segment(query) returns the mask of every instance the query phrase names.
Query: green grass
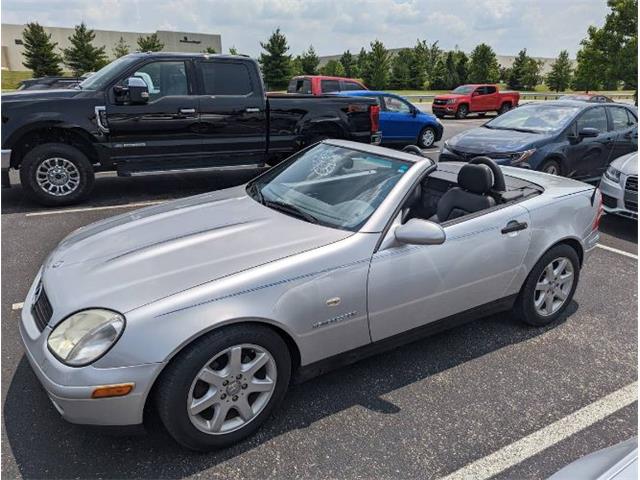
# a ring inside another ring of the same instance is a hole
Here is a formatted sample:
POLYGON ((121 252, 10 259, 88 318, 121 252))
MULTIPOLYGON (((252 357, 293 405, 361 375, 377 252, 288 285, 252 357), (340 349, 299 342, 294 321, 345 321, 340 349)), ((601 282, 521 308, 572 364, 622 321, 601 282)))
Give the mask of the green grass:
POLYGON ((32 78, 32 71, 14 71, 2 70, 0 74, 1 78, 1 86, 2 90, 12 90, 18 88, 20 82, 25 79, 32 78))

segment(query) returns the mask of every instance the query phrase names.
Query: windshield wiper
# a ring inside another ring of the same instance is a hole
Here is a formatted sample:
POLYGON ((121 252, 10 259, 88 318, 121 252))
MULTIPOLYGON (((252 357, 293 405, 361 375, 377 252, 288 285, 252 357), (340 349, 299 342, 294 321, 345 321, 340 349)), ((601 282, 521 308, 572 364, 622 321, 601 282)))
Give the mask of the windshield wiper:
POLYGON ((305 220, 311 223, 318 223, 318 219, 311 214, 299 208, 294 205, 288 204, 282 202, 265 200, 263 204, 266 206, 282 212, 305 220))
POLYGON ((498 126, 482 125, 486 128, 502 130, 516 131, 524 133, 535 133, 537 134, 541 132, 531 129, 522 128, 514 127, 504 127, 498 126))
POLYGON ((257 183, 254 183, 250 185, 248 193, 256 200, 263 205, 265 205, 264 197, 263 196, 259 188, 258 187, 257 183))

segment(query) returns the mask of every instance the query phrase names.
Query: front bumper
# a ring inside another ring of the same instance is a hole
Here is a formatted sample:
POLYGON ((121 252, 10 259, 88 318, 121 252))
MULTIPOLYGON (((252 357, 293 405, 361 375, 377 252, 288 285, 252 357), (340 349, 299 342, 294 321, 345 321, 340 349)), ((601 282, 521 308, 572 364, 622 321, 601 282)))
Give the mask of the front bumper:
POLYGON ((437 115, 455 115, 457 108, 457 104, 445 104, 444 105, 438 104, 432 104, 432 112, 437 115))
POLYGON ((1 159, 0 164, 1 168, 0 172, 1 182, 2 187, 7 188, 11 186, 10 182, 9 173, 11 154, 11 149, 0 149, 1 155, 1 159))
POLYGON ((40 332, 31 313, 34 291, 39 279, 38 275, 26 298, 19 327, 21 337, 28 360, 33 370, 58 412, 69 422, 90 425, 113 426, 136 425, 142 423, 145 402, 154 380, 163 368, 164 363, 154 363, 118 368, 98 368, 93 365, 75 368, 64 365, 54 357, 48 349, 46 340, 52 330, 49 325, 40 332), (122 383, 135 383, 134 389, 127 396, 95 399, 90 398, 95 387, 122 383))
POLYGON ((604 175, 601 178, 599 186, 603 196, 603 208, 608 213, 638 220, 637 204, 637 192, 623 187, 627 185, 627 182, 630 177, 621 173, 619 182, 615 182, 604 175))

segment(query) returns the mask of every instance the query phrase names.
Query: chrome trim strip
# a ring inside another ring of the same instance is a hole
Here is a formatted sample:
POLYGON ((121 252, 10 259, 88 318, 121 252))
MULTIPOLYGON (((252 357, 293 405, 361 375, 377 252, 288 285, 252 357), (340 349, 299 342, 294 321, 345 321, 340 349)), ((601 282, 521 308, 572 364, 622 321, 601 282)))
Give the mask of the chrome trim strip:
POLYGON ((96 123, 100 132, 104 134, 108 134, 109 133, 109 129, 107 126, 103 124, 101 119, 100 112, 105 112, 106 114, 106 107, 104 106, 96 106, 94 110, 96 119, 96 123))
POLYGON ((7 169, 10 167, 11 149, 2 149, 1 152, 1 168, 3 169, 7 169))
POLYGON ((246 165, 228 166, 202 167, 180 169, 160 170, 138 171, 132 171, 122 170, 122 173, 132 177, 137 176, 172 174, 180 173, 197 172, 238 170, 262 168, 264 164, 244 164, 246 165))

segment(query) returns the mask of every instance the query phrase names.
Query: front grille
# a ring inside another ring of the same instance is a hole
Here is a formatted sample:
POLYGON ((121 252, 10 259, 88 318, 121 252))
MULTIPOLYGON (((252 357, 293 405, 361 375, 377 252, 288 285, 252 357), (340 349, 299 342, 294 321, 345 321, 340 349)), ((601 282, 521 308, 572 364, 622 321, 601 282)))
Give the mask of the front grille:
POLYGON ((638 211, 638 207, 637 202, 629 201, 630 200, 625 200, 625 207, 626 209, 631 211, 636 212, 638 211))
POLYGON ((434 99, 433 102, 433 104, 438 105, 445 105, 447 104, 447 100, 438 99, 434 99))
POLYGON ((631 176, 627 178, 625 186, 625 190, 635 192, 639 191, 638 190, 638 177, 636 176, 631 176))
POLYGON ((602 196, 602 201, 604 205, 605 206, 611 208, 616 208, 617 206, 617 199, 608 195, 604 194, 602 196))
POLYGON ((32 306, 31 313, 40 332, 48 325, 53 313, 53 310, 50 302, 43 287, 40 285, 38 288, 40 292, 32 306))

